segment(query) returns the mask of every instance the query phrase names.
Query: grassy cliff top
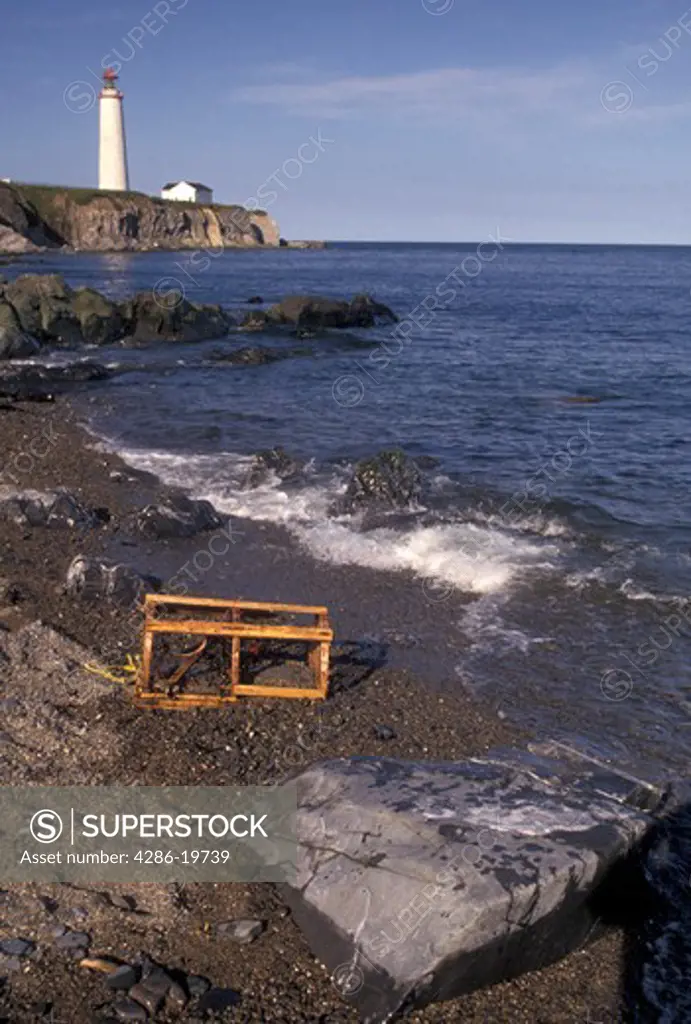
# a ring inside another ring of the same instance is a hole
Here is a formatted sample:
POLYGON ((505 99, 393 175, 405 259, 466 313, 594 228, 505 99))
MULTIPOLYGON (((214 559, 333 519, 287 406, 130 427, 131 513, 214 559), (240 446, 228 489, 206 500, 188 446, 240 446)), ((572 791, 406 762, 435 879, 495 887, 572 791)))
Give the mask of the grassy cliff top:
MULTIPOLYGON (((115 191, 90 188, 82 188, 37 184, 29 184, 10 182, 10 186, 14 188, 29 202, 33 204, 41 217, 47 217, 50 213, 56 197, 66 195, 70 201, 78 205, 87 205, 94 200, 106 197, 116 202, 125 200, 137 202, 145 202, 189 208, 208 207, 220 210, 244 210, 240 204, 200 204, 170 200, 136 191, 115 191)), ((267 213, 262 210, 250 211, 261 216, 267 213)))

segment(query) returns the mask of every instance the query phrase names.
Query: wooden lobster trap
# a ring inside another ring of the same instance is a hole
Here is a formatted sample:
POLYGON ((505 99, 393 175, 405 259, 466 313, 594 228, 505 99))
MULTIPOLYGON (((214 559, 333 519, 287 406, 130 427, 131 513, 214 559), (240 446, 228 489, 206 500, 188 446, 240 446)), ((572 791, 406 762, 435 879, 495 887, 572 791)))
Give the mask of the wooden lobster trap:
POLYGON ((330 652, 333 635, 326 607, 148 594, 144 600, 144 623, 142 657, 135 690, 135 701, 139 706, 173 709, 188 707, 219 707, 243 697, 267 697, 325 699, 328 691, 330 652), (243 660, 255 660, 262 647, 293 646, 298 644, 307 648, 305 663, 312 685, 285 685, 286 679, 278 679, 275 684, 246 682, 243 660), (194 668, 209 651, 210 641, 225 654, 221 678, 212 692, 200 692, 190 689, 194 668), (163 676, 156 676, 156 640, 177 637, 187 640, 186 650, 166 653, 177 664, 163 676))

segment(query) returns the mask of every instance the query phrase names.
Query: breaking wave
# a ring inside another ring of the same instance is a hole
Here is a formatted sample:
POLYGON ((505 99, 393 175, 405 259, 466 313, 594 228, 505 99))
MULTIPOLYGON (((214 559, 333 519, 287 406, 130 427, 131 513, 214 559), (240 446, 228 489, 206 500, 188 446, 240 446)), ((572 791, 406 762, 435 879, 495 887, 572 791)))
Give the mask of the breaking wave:
POLYGON ((180 486, 195 496, 208 500, 220 511, 229 515, 282 525, 315 559, 340 565, 357 565, 377 570, 407 572, 432 583, 438 595, 453 591, 482 595, 500 592, 530 571, 553 569, 560 548, 542 537, 527 538, 519 532, 504 530, 477 522, 429 522, 422 509, 393 526, 383 525, 364 530, 359 516, 330 516, 333 501, 344 492, 346 484, 343 473, 319 474, 309 465, 297 483, 282 481, 271 473, 261 486, 250 488, 243 486, 254 459, 234 454, 183 456, 168 452, 125 448, 117 452, 132 467, 154 474, 169 485, 180 486))

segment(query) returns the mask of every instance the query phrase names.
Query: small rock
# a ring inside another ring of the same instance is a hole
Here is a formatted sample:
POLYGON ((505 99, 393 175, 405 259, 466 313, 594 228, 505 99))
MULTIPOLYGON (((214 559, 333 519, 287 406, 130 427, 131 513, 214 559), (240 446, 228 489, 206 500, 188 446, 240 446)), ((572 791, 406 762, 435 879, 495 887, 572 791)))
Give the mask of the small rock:
POLYGON ((45 1001, 40 1001, 32 1004, 31 1011, 37 1019, 38 1018, 46 1016, 52 1009, 52 1003, 45 1001))
POLYGON ((163 1004, 164 997, 158 992, 148 988, 146 982, 141 982, 132 987, 129 991, 129 996, 142 1006, 153 1016, 156 1014, 163 1004))
POLYGON ((188 1001, 188 997, 184 989, 180 984, 173 982, 168 990, 166 997, 166 1006, 170 1009, 178 1011, 184 1009, 188 1001))
POLYGON ((264 931, 264 924, 262 921, 250 919, 240 919, 222 923, 217 926, 216 931, 217 935, 225 938, 229 938, 239 944, 248 944, 255 940, 264 931))
POLYGON ((262 297, 257 295, 253 295, 247 300, 247 304, 263 304, 264 301, 262 297))
POLYGON ((78 498, 62 488, 44 492, 33 490, 14 490, 10 487, 1 487, 0 492, 0 516, 22 527, 34 527, 85 528, 96 524, 92 511, 82 504, 78 498))
POLYGON ((65 581, 67 593, 93 602, 104 598, 121 605, 133 606, 148 591, 158 589, 160 582, 152 577, 139 574, 136 570, 126 565, 116 563, 110 560, 77 555, 70 564, 65 581))
POLYGON ((133 967, 127 964, 123 964, 111 973, 106 979, 106 985, 111 989, 116 991, 129 989, 139 981, 139 972, 133 967))
POLYGON ((15 957, 8 957, 0 953, 0 974, 20 971, 22 966, 19 958, 15 957))
POLYGON ((134 959, 134 963, 139 967, 143 976, 146 976, 156 969, 158 965, 151 959, 147 953, 140 951, 134 959))
MULTIPOLYGON (((42 895, 38 897, 38 901, 42 904, 46 912, 52 915, 56 912, 59 907, 59 903, 54 899, 47 896, 42 895)), ((60 934, 64 934, 65 928, 60 934)))
POLYGON ((113 1009, 119 1019, 127 1021, 145 1021, 149 1018, 147 1012, 142 1005, 132 999, 126 998, 117 1001, 114 1005, 113 1009))
POLYGON ((67 927, 63 925, 58 925, 53 928, 51 932, 52 936, 56 939, 63 937, 68 931, 67 927))
POLYGON ((144 1006, 152 1016, 156 1014, 162 1005, 167 994, 173 983, 171 978, 162 968, 156 968, 146 975, 142 981, 131 988, 129 992, 130 997, 136 1000, 144 1006))
POLYGON ((396 738, 396 734, 393 728, 387 725, 375 725, 374 730, 376 738, 382 741, 388 741, 396 738))
POLYGON ((28 956, 36 947, 32 941, 19 938, 14 938, 0 941, 0 952, 9 957, 16 957, 20 958, 28 956))
POLYGON ((254 464, 251 468, 243 486, 250 488, 257 487, 269 481, 272 475, 284 480, 293 477, 301 471, 303 464, 291 456, 281 447, 254 453, 254 464))
POLYGON ((79 949, 83 949, 89 946, 91 940, 89 934, 82 932, 68 931, 56 939, 55 946, 62 950, 70 952, 79 949))
POLYGON ((196 976, 192 975, 187 977, 186 984, 191 997, 195 998, 203 996, 211 987, 211 984, 209 980, 202 976, 196 976))
POLYGON ((263 346, 256 346, 250 347, 244 346, 231 352, 225 351, 211 356, 212 361, 216 364, 221 364, 251 366, 263 365, 275 362, 285 357, 285 350, 281 351, 263 346))
POLYGON ((127 895, 123 895, 115 893, 108 894, 110 904, 115 908, 125 911, 131 911, 135 910, 137 905, 134 897, 127 895))
POLYGON ((240 995, 232 989, 211 988, 200 999, 198 1005, 198 1009, 203 1011, 220 1012, 232 1007, 237 1006, 240 1002, 240 995))
POLYGON ((138 531, 148 538, 157 539, 185 538, 220 528, 224 523, 209 501, 191 499, 184 495, 171 495, 143 508, 135 515, 135 525, 138 531))
POLYGON ((83 907, 73 907, 69 912, 69 916, 77 920, 86 920, 89 916, 88 911, 83 907))
POLYGON ((351 514, 364 506, 390 508, 406 508, 416 501, 421 493, 422 479, 415 462, 399 449, 384 450, 372 458, 360 460, 355 466, 352 477, 343 496, 335 504, 335 512, 351 514))

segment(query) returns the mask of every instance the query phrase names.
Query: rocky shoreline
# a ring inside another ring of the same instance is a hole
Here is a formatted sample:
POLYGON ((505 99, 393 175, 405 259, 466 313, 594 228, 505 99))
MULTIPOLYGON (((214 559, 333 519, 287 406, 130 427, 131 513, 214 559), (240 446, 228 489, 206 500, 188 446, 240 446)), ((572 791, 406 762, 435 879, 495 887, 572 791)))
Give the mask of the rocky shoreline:
MULTIPOLYGON (((288 297, 273 305, 266 306, 259 295, 246 300, 247 310, 238 320, 219 305, 193 303, 186 299, 182 290, 141 292, 119 303, 90 288, 72 289, 58 274, 25 274, 9 282, 0 277, 0 359, 23 359, 54 350, 72 350, 114 345, 135 348, 165 343, 193 343, 224 338, 233 332, 283 331, 301 339, 315 337, 317 331, 369 328, 381 322, 396 323, 398 319, 391 309, 363 293, 347 300, 301 295, 288 297)), ((237 358, 238 362, 261 362, 283 357, 286 350, 252 349, 260 358, 237 358)))
MULTIPOLYGON (((368 664, 337 647, 331 699, 322 707, 288 702, 247 702, 227 712, 141 712, 133 707, 128 689, 84 672, 83 663, 94 657, 110 664, 137 650, 138 621, 102 594, 95 600, 66 585, 69 569, 77 557, 98 561, 120 540, 138 557, 132 522, 151 523, 144 510, 177 498, 153 478, 128 469, 116 456, 99 452, 81 428, 65 398, 48 403, 18 401, 2 410, 5 486, 47 494, 63 488, 78 502, 77 510, 58 507, 63 520, 34 518, 24 509, 0 517, 1 572, 0 659, 3 663, 1 752, 4 784, 220 785, 276 781, 321 759, 362 754, 425 760, 459 760, 501 745, 524 742, 524 737, 455 687, 439 693, 407 674, 368 664)), ((108 987, 108 974, 119 965, 129 965, 131 984, 163 985, 155 1020, 202 1021, 218 1006, 227 1021, 341 1024, 359 1019, 311 953, 286 908, 270 886, 231 885, 74 887, 11 885, 0 897, 0 963, 0 1019, 17 1024, 52 1018, 80 1022, 144 1019, 125 991, 108 987), (99 959, 112 966, 96 969, 82 963, 99 959)), ((617 1021, 623 963, 623 934, 614 930, 594 944, 548 968, 445 1004, 414 1012, 409 1019, 420 1024, 526 1022, 569 1024, 579 1020, 617 1021)), ((166 546, 157 528, 139 543, 166 546)))

